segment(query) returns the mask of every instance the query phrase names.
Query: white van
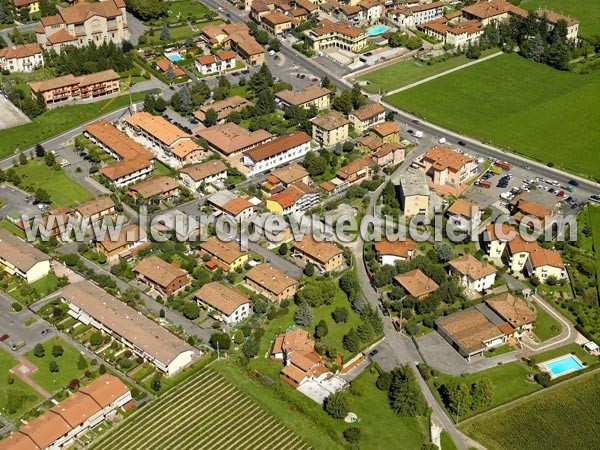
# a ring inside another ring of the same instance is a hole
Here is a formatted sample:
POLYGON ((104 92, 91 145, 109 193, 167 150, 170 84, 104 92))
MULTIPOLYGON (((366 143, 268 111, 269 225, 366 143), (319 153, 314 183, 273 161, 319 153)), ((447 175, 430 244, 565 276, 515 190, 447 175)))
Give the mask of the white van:
POLYGON ((422 131, 414 131, 413 136, 416 138, 423 138, 424 134, 422 131))
POLYGON ((445 144, 447 141, 448 140, 444 137, 442 137, 437 141, 441 144, 445 144))

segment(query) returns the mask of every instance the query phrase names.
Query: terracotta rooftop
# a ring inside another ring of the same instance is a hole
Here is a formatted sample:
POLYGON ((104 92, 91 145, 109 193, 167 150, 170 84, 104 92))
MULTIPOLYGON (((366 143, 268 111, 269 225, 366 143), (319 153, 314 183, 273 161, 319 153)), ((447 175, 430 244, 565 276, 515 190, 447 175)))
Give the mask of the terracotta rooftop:
POLYGON ((275 156, 296 147, 311 142, 311 137, 303 131, 298 131, 276 138, 269 142, 257 146, 243 153, 256 162, 258 162, 275 156))
POLYGON ((27 424, 20 427, 19 431, 29 437, 39 448, 44 449, 48 447, 59 438, 71 431, 71 426, 59 415, 50 413, 46 413, 32 420, 27 424))
POLYGON ((394 277, 395 281, 399 284, 411 295, 418 298, 428 295, 438 289, 440 286, 428 277, 419 269, 416 269, 404 274, 400 274, 394 277))
POLYGON ((369 128, 372 132, 383 138, 393 134, 400 133, 401 129, 397 122, 393 121, 387 121, 380 123, 369 128))
POLYGON ((132 185, 128 188, 130 191, 135 193, 140 197, 144 199, 148 199, 155 196, 159 196, 170 192, 179 187, 177 180, 167 176, 157 176, 132 185))
POLYGON ((40 47, 37 43, 29 43, 31 44, 18 45, 14 47, 7 47, 3 49, 0 49, 0 58, 12 59, 16 59, 28 57, 43 53, 40 47))
POLYGON ((195 296, 203 302, 215 309, 228 316, 234 313, 237 308, 245 304, 250 302, 250 298, 238 290, 224 285, 218 282, 212 282, 204 285, 196 292, 195 296))
POLYGON ((282 90, 274 95, 285 103, 292 105, 300 106, 318 99, 332 94, 332 92, 328 89, 313 85, 310 85, 302 91, 282 90))
POLYGON ((560 269, 564 269, 564 264, 561 256, 559 252, 554 250, 550 250, 541 247, 531 253, 530 253, 529 257, 534 268, 540 268, 538 267, 548 266, 555 267, 560 269))
POLYGON ((336 173, 339 178, 346 179, 350 177, 350 176, 368 168, 372 163, 371 159, 367 156, 354 161, 340 168, 336 173))
POLYGON ((297 241, 293 243, 293 248, 309 256, 310 258, 315 260, 324 265, 334 257, 343 253, 343 251, 335 245, 331 243, 323 241, 320 242, 315 240, 311 234, 306 234, 302 241, 297 241))
POLYGON ((270 140, 273 136, 268 132, 261 129, 251 132, 231 122, 207 128, 198 133, 198 136, 206 140, 209 144, 220 152, 227 156, 253 146, 259 145, 270 140))
POLYGON ((184 77, 186 74, 183 69, 172 62, 165 57, 161 57, 156 60, 156 65, 161 71, 166 73, 171 67, 175 76, 176 77, 184 77))
POLYGON ((193 351, 192 347, 156 323, 106 292, 97 286, 88 281, 82 281, 68 285, 63 291, 62 297, 75 305, 102 324, 138 347, 151 356, 155 358, 162 364, 168 365, 184 351, 193 351))
POLYGON ((222 160, 218 159, 219 160, 213 160, 185 167, 186 168, 181 169, 180 173, 184 173, 190 176, 193 180, 197 182, 209 177, 216 175, 223 172, 227 172, 227 167, 222 160))
POLYGON ((411 7, 412 12, 417 12, 424 11, 437 8, 443 8, 445 4, 441 1, 438 1, 434 2, 422 4, 421 4, 411 7))
POLYGON ((236 216, 242 212, 249 208, 254 208, 254 205, 244 198, 235 198, 230 200, 223 204, 221 208, 226 212, 234 216, 236 216))
POLYGON ((437 320, 437 324, 442 328, 464 349, 469 353, 471 353, 485 349, 484 343, 497 337, 503 336, 505 334, 478 310, 474 308, 470 308, 455 313, 437 320))
POLYGON ((94 16, 95 15, 110 18, 119 16, 126 13, 117 7, 117 2, 110 0, 103 0, 103 1, 92 3, 85 2, 77 3, 69 7, 59 9, 59 14, 67 24, 74 24, 82 22, 94 16))
POLYGON ((473 162, 473 159, 469 157, 456 152, 448 147, 440 146, 435 146, 426 152, 423 159, 430 162, 435 166, 436 170, 443 170, 447 168, 454 172, 460 171, 467 163, 473 162))
POLYGON ((291 184, 283 191, 275 194, 271 196, 270 200, 279 204, 284 209, 289 208, 301 199, 306 194, 314 193, 316 191, 304 183, 300 182, 295 183, 291 184))
POLYGON ((43 261, 49 261, 51 258, 29 243, 23 240, 4 229, 0 229, 0 254, 4 260, 9 262, 21 271, 26 272, 36 264, 43 261))
POLYGON ((90 85, 121 79, 118 73, 111 69, 103 71, 89 74, 88 74, 77 77, 80 87, 90 86, 90 85))
POLYGON ((390 255, 410 259, 412 253, 416 250, 417 246, 416 242, 409 238, 407 238, 404 240, 393 241, 383 240, 375 242, 374 247, 378 254, 383 255, 390 255))
POLYGON ((239 96, 233 96, 223 100, 205 104, 194 112, 194 116, 200 121, 204 121, 206 112, 210 109, 213 109, 217 114, 217 119, 220 120, 224 119, 230 115, 232 111, 239 111, 247 106, 252 106, 253 103, 239 96))
POLYGON ((28 83, 28 84, 34 93, 41 92, 45 92, 69 86, 76 86, 79 82, 76 77, 70 74, 46 80, 28 83))
POLYGON ((75 210, 79 212, 83 217, 89 217, 98 214, 107 210, 114 207, 115 205, 113 201, 110 197, 106 196, 102 196, 82 204, 76 207, 75 210))
POLYGON ((101 407, 90 397, 80 392, 76 392, 55 406, 50 410, 62 417, 72 428, 75 428, 86 421, 92 416, 100 411, 101 407))
POLYGON ((245 278, 250 280, 271 292, 277 295, 294 285, 298 282, 271 266, 270 264, 265 263, 255 266, 246 273, 245 278))
POLYGON ((184 138, 192 138, 189 134, 180 129, 176 126, 170 123, 160 116, 155 116, 147 112, 138 112, 124 120, 132 126, 139 128, 160 141, 167 146, 171 146, 178 140, 184 138))
POLYGON ((479 211, 479 207, 478 205, 467 200, 463 198, 459 198, 447 209, 447 213, 453 215, 459 215, 471 219, 473 211, 479 211))
POLYGON ((108 148, 118 156, 118 159, 134 159, 138 158, 150 160, 155 158, 154 154, 119 130, 110 123, 104 120, 100 120, 84 126, 84 131, 92 136, 98 141, 108 148))
POLYGON ((399 143, 395 142, 388 142, 390 143, 386 143, 380 147, 377 151, 373 153, 373 156, 379 157, 380 158, 388 155, 388 154, 397 150, 401 150, 405 149, 405 146, 399 143))
POLYGON ((118 161, 102 168, 100 172, 110 180, 115 181, 121 178, 135 173, 152 166, 152 162, 143 158, 137 158, 133 159, 130 159, 118 161))
POLYGON ((168 287, 172 283, 179 278, 187 276, 187 272, 181 269, 177 266, 175 264, 169 263, 156 256, 152 255, 142 260, 135 266, 133 270, 146 278, 164 288, 168 287))
POLYGON ((261 17, 261 21, 266 22, 272 26, 283 24, 291 22, 291 18, 286 15, 280 11, 276 10, 273 10, 266 14, 261 17))
POLYGON ((320 128, 324 129, 329 131, 337 129, 344 126, 347 126, 350 122, 346 117, 339 112, 334 110, 332 110, 327 113, 323 115, 319 115, 311 120, 313 124, 320 128))
POLYGON ((535 321, 537 315, 535 310, 530 309, 525 302, 509 293, 504 293, 495 297, 487 299, 485 303, 503 319, 513 327, 517 328, 535 321))
POLYGON ((361 36, 366 36, 366 31, 361 28, 350 26, 344 23, 333 23, 329 21, 325 22, 321 20, 322 27, 310 30, 310 32, 316 34, 317 36, 321 36, 329 34, 336 33, 347 36, 351 38, 357 38, 361 36))
POLYGON ((350 113, 356 117, 361 121, 365 121, 377 116, 383 113, 385 113, 385 109, 380 103, 376 103, 370 102, 357 109, 350 113))
POLYGON ((477 280, 492 274, 496 272, 496 269, 488 263, 478 260, 473 256, 469 254, 464 255, 450 261, 449 264, 460 273, 469 276, 472 280, 477 280))
POLYGON ((299 181, 309 176, 308 172, 300 165, 296 163, 291 164, 272 171, 269 175, 276 178, 278 180, 287 185, 299 181))
POLYGON ((111 252, 120 248, 124 247, 126 244, 138 242, 141 238, 145 237, 145 232, 141 234, 139 226, 135 224, 130 224, 120 229, 118 239, 111 239, 110 233, 106 233, 104 237, 101 241, 98 241, 107 252, 111 252))
POLYGON ((535 12, 539 17, 545 17, 548 22, 555 25, 558 21, 563 20, 566 22, 568 27, 570 27, 578 24, 579 22, 578 20, 573 18, 569 16, 566 16, 545 8, 538 7, 535 12))
POLYGON ((514 238, 508 242, 508 247, 511 254, 515 254, 524 252, 529 253, 533 252, 539 248, 538 242, 534 240, 532 241, 527 241, 522 238, 519 234, 516 234, 514 238))
POLYGON ((216 257, 227 264, 231 264, 241 257, 249 253, 245 251, 242 251, 237 243, 232 241, 226 242, 221 241, 217 236, 213 236, 200 244, 200 249, 216 257))
MULTIPOLYGON (((496 230, 496 223, 492 223, 486 226, 487 238, 491 241, 501 240, 504 241, 508 241, 508 238, 504 238, 500 239, 497 235, 496 230)), ((511 233, 515 231, 513 227, 505 223, 503 223, 500 228, 502 235, 507 236, 511 233)))
POLYGON ((517 7, 504 0, 483 0, 463 8, 462 11, 480 19, 484 19, 493 17, 507 13, 519 15, 526 18, 528 15, 527 11, 517 7))
POLYGON ((0 441, 0 450, 39 450, 39 447, 27 436, 18 431, 11 434, 0 441))
POLYGON ((370 135, 363 136, 359 138, 356 142, 366 147, 371 151, 373 152, 377 150, 383 146, 383 141, 377 137, 369 134, 370 135))
POLYGON ((76 40, 76 37, 70 34, 64 27, 54 33, 47 35, 47 42, 51 44, 59 44, 74 41, 76 40))

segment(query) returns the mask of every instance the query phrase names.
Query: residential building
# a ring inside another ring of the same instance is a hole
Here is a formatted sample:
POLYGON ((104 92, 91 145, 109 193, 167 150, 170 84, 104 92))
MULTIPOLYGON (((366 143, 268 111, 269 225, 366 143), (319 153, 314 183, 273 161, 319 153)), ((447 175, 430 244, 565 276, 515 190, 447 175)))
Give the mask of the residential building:
POLYGON ((193 113, 195 118, 204 123, 206 119, 206 112, 210 109, 214 110, 217 115, 217 122, 222 124, 233 111, 240 111, 246 107, 253 106, 253 103, 239 96, 233 96, 222 100, 211 103, 206 103, 193 113))
POLYGON ((247 32, 236 32, 230 35, 229 36, 231 49, 235 51, 240 56, 251 66, 259 66, 263 64, 265 60, 265 51, 263 47, 247 32))
POLYGON ((384 7, 385 0, 360 0, 357 5, 361 11, 359 15, 359 21, 366 24, 374 24, 379 22, 385 13, 385 5, 384 7))
POLYGON ((160 159, 168 165, 178 167, 201 160, 204 156, 204 150, 193 140, 191 135, 185 132, 175 125, 171 124, 161 116, 154 116, 147 112, 138 112, 124 120, 124 125, 127 133, 135 140, 151 150, 160 159))
POLYGON ((68 229, 66 226, 69 222, 71 218, 76 213, 70 208, 64 205, 53 209, 48 212, 48 215, 41 218, 41 224, 40 224, 48 235, 57 237, 62 240, 60 235, 68 229))
POLYGON ((461 11, 464 18, 468 20, 478 20, 484 27, 492 23, 497 23, 506 22, 513 16, 527 17, 529 13, 505 0, 481 0, 471 5, 463 7, 461 11))
POLYGON ((338 170, 336 174, 339 179, 346 181, 351 185, 364 179, 369 178, 371 166, 373 163, 370 157, 367 156, 354 161, 342 167, 338 170))
POLYGON ((41 94, 47 104, 53 104, 68 100, 76 99, 94 98, 120 92, 119 83, 120 77, 114 70, 110 69, 101 72, 75 77, 71 74, 47 80, 30 82, 28 84, 34 97, 41 94))
POLYGON ((400 139, 400 133, 401 129, 399 125, 394 121, 385 121, 369 127, 369 132, 373 135, 378 138, 384 143, 399 143, 400 139))
POLYGON ((383 143, 380 139, 373 135, 369 134, 369 135, 362 136, 356 140, 356 146, 359 150, 370 153, 374 153, 383 147, 383 143))
POLYGON ((318 241, 310 234, 306 234, 301 241, 295 241, 292 247, 293 256, 307 263, 310 262, 321 272, 328 272, 341 270, 344 263, 342 249, 329 242, 322 241, 318 241))
POLYGON ((175 64, 166 57, 159 57, 155 63, 157 69, 164 74, 171 70, 174 76, 174 79, 186 77, 186 73, 182 68, 175 64))
POLYGON ((297 281, 291 278, 267 263, 256 265, 245 274, 245 284, 251 289, 261 295, 274 302, 279 303, 283 300, 294 297, 298 285, 297 281))
POLYGON ((422 158, 421 161, 425 173, 432 178, 433 183, 440 186, 447 185, 455 187, 461 187, 477 174, 478 163, 472 158, 459 153, 447 147, 441 146, 435 146, 426 152, 422 158))
POLYGON ((517 338, 532 330, 535 321, 537 316, 535 309, 531 308, 521 299, 512 295, 513 294, 507 292, 485 300, 485 304, 506 322, 516 330, 512 335, 517 338))
POLYGON ((464 255, 454 259, 449 262, 449 275, 459 275, 460 283, 465 287, 471 289, 480 293, 492 287, 495 281, 496 275, 496 269, 488 263, 478 260, 473 256, 469 254, 464 255))
POLYGON ((392 167, 397 165, 404 161, 405 157, 405 145, 395 142, 391 142, 383 145, 376 151, 370 156, 375 164, 382 168, 390 166, 392 167))
POLYGON ((238 267, 242 267, 249 259, 249 253, 246 251, 242 251, 237 243, 232 241, 227 242, 221 241, 217 236, 213 236, 200 244, 200 251, 212 257, 212 260, 207 262, 207 268, 219 268, 227 272, 235 271, 238 267))
POLYGON ((202 55, 195 58, 194 64, 197 70, 203 75, 220 73, 236 68, 236 57, 235 53, 229 50, 217 51, 215 54, 202 55))
POLYGON ((202 186, 210 184, 214 184, 218 186, 222 186, 227 177, 227 170, 228 168, 222 160, 218 159, 184 167, 179 173, 179 178, 183 185, 192 191, 197 192, 201 190, 202 186))
POLYGON ((260 16, 260 21, 263 27, 272 34, 275 35, 283 33, 283 32, 292 28, 292 18, 288 16, 282 12, 278 10, 273 10, 260 16))
POLYGON ((567 38, 571 40, 577 40, 578 37, 579 21, 569 16, 566 16, 544 8, 538 7, 534 13, 539 17, 544 18, 547 22, 548 27, 551 31, 555 27, 558 22, 562 20, 566 22, 567 26, 567 38))
POLYGON ((415 241, 409 238, 402 238, 402 240, 390 241, 386 239, 374 242, 374 246, 376 253, 378 262, 382 265, 393 265, 399 261, 410 261, 415 256, 417 245, 415 241))
POLYGON ((211 127, 198 132, 198 136, 206 141, 209 145, 210 149, 214 150, 226 157, 234 158, 239 162, 239 155, 244 152, 270 141, 274 137, 268 132, 261 129, 251 132, 231 122, 211 127))
POLYGON ((551 250, 540 247, 529 254, 525 267, 525 272, 531 277, 535 276, 543 283, 547 283, 549 277, 553 277, 557 280, 568 280, 568 275, 560 253, 555 250, 551 250))
POLYGON ((482 23, 476 20, 465 20, 461 18, 450 20, 444 17, 435 21, 420 24, 417 28, 425 34, 445 43, 448 46, 464 48, 477 43, 483 34, 483 28, 482 23))
POLYGON ((111 164, 100 169, 100 173, 107 179, 117 188, 122 188, 134 183, 138 183, 146 178, 152 173, 154 166, 152 162, 146 159, 137 158, 137 159, 119 161, 111 164))
POLYGON ((320 27, 314 28, 303 32, 306 40, 315 52, 331 47, 336 47, 347 51, 358 52, 366 47, 368 35, 364 29, 351 26, 344 23, 334 23, 327 19, 320 20, 320 27))
POLYGON ((319 195, 316 190, 301 182, 297 182, 286 187, 284 191, 274 194, 266 200, 266 206, 269 211, 284 216, 299 214, 316 206, 319 204, 319 195))
POLYGON ((336 195, 340 194, 349 188, 350 184, 347 180, 342 180, 336 177, 331 180, 322 182, 319 185, 324 191, 330 195, 336 195))
POLYGON ((297 328, 277 336, 274 342, 270 357, 272 359, 284 362, 284 367, 280 373, 280 378, 287 383, 296 388, 308 381, 323 381, 331 374, 323 364, 322 357, 315 351, 315 341, 311 338, 306 330, 297 328))
POLYGON ((137 274, 137 278, 141 281, 157 291, 162 295, 167 296, 172 295, 190 284, 190 279, 187 272, 172 263, 169 263, 156 256, 152 255, 142 260, 134 267, 133 271, 137 274))
POLYGON ((35 28, 37 42, 47 50, 52 49, 59 53, 66 46, 70 45, 78 47, 86 46, 92 42, 97 45, 107 42, 112 42, 119 46, 129 38, 127 18, 124 0, 103 0, 95 3, 79 2, 71 6, 58 9, 58 14, 41 18, 40 22, 35 28))
POLYGON ((248 296, 234 288, 228 287, 218 282, 212 282, 204 285, 196 292, 195 297, 199 305, 207 305, 209 312, 215 312, 218 319, 229 325, 237 323, 248 317, 252 311, 251 302, 248 296))
POLYGON ((464 198, 458 198, 446 211, 446 215, 450 224, 457 230, 470 231, 473 226, 479 226, 481 219, 482 212, 478 204, 470 202, 464 198))
POLYGON ((399 196, 400 202, 404 215, 410 217, 422 214, 429 215, 429 205, 430 193, 425 174, 420 171, 409 170, 400 175, 399 196))
POLYGON ((512 240, 511 235, 514 236, 515 230, 509 225, 505 223, 501 224, 495 223, 487 225, 481 236, 482 246, 489 258, 501 258, 505 251, 508 242, 512 240))
POLYGON ((354 5, 348 4, 341 4, 336 8, 338 16, 341 20, 340 21, 357 25, 363 23, 363 13, 362 9, 359 5, 355 4, 354 5))
POLYGON ((451 344, 462 356, 470 361, 471 357, 476 356, 481 356, 486 350, 506 344, 506 334, 499 327, 503 322, 500 318, 496 324, 489 319, 490 314, 496 317, 494 312, 487 308, 486 314, 475 307, 462 310, 439 319, 435 323, 435 327, 439 334, 451 344))
POLYGON ((412 14, 412 26, 416 26, 422 23, 435 21, 443 17, 445 3, 441 1, 435 1, 435 2, 420 4, 412 5, 408 5, 412 14))
POLYGON ((140 357, 152 364, 168 376, 172 375, 180 371, 191 363, 195 353, 192 347, 164 328, 111 295, 89 281, 86 280, 71 284, 64 288, 61 295, 62 300, 69 306, 68 314, 86 324, 90 324, 128 347, 135 355, 140 357))
POLYGON ((46 276, 51 270, 50 264, 51 258, 29 243, 23 240, 4 229, 0 229, 0 269, 4 272, 10 275, 16 275, 22 278, 28 283, 32 283, 46 276))
POLYGON ((265 176, 265 180, 262 184, 261 187, 266 196, 269 197, 274 194, 281 192, 290 185, 300 182, 309 185, 311 182, 310 176, 304 167, 296 163, 293 163, 275 170, 265 176))
POLYGON ((179 185, 176 179, 166 176, 157 176, 129 186, 127 194, 136 199, 145 201, 154 200, 168 200, 179 196, 179 185))
MULTIPOLYGON (((554 216, 560 210, 562 198, 540 189, 537 189, 532 191, 519 194, 512 200, 510 201, 511 213, 516 222, 520 223, 523 218, 537 218, 541 226, 545 227, 551 223, 554 216)), ((527 225, 532 227, 532 224, 527 225)))
POLYGON ((388 9, 386 14, 388 19, 393 21, 400 27, 407 29, 411 29, 415 28, 414 17, 413 12, 409 6, 403 5, 399 5, 388 9))
POLYGON ((10 0, 10 4, 15 8, 15 12, 20 15, 22 9, 26 7, 28 10, 29 14, 39 12, 39 0, 10 0))
POLYGON ((207 199, 207 203, 216 210, 216 215, 225 214, 237 221, 246 220, 250 218, 255 213, 255 204, 249 201, 249 197, 240 197, 228 190, 222 190, 210 195, 207 199))
POLYGON ((155 156, 149 151, 105 120, 100 120, 84 126, 83 132, 86 137, 116 160, 128 160, 139 159, 153 160, 155 156))
POLYGON ((39 45, 35 43, 20 45, 12 47, 7 47, 0 50, 0 69, 12 72, 30 72, 36 69, 44 66, 44 61, 42 51, 39 45))
POLYGON ((108 233, 100 240, 96 240, 96 250, 106 255, 109 262, 117 260, 122 257, 126 258, 132 255, 133 251, 138 250, 142 247, 148 245, 148 240, 145 231, 141 230, 137 224, 130 224, 120 229, 118 237, 116 240, 111 238, 110 233, 108 233))
POLYGON ((284 90, 280 91, 275 94, 276 99, 279 99, 281 107, 294 106, 300 106, 307 109, 313 106, 319 111, 330 109, 330 104, 332 93, 329 89, 324 88, 314 85, 309 85, 303 91, 284 90))
POLYGON ((116 216, 115 204, 111 198, 107 196, 102 196, 88 202, 78 205, 75 209, 75 213, 78 220, 83 221, 89 221, 90 224, 101 221, 107 218, 110 220, 114 220, 116 216))
POLYGON ((319 115, 311 120, 312 124, 312 138, 320 145, 327 148, 332 147, 347 140, 348 138, 349 127, 350 121, 338 111, 332 110, 323 115, 319 115))
POLYGON ((247 170, 246 176, 250 177, 269 170, 285 165, 294 160, 304 157, 311 147, 311 137, 303 131, 298 131, 276 138, 269 142, 257 146, 244 152, 243 163, 247 170))
POLYGON ((516 234, 508 243, 505 247, 505 258, 508 264, 509 270, 515 273, 519 273, 523 271, 530 254, 537 250, 539 247, 537 241, 526 241, 520 234, 516 234))
POLYGON ((440 286, 428 277, 419 269, 415 269, 406 273, 395 276, 393 280, 403 288, 412 296, 420 300, 424 299, 430 294, 436 291, 440 286))
POLYGON ((351 112, 348 117, 353 126, 355 131, 359 133, 362 133, 372 126, 377 125, 385 121, 385 108, 379 103, 370 102, 359 108, 351 112))
POLYGON ((292 237, 290 226, 283 217, 268 212, 251 217, 251 221, 254 225, 256 234, 257 232, 266 241, 270 248, 281 245, 282 243, 290 241, 292 237))

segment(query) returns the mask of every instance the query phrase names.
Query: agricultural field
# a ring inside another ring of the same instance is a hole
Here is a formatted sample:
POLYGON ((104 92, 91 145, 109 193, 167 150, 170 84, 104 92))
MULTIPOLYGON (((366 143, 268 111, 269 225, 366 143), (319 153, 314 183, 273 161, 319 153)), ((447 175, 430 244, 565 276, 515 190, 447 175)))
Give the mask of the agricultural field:
POLYGON ((466 434, 482 443, 487 449, 494 450, 526 449, 531 450, 595 448, 600 440, 600 429, 598 425, 597 406, 600 402, 600 374, 596 373, 589 376, 581 377, 512 404, 495 412, 478 417, 460 427, 466 434), (565 420, 569 420, 566 426, 565 420))
POLYGON ((589 37, 600 33, 600 8, 598 8, 598 3, 594 0, 574 0, 570 1, 558 0, 525 0, 518 5, 525 10, 533 11, 539 7, 546 8, 565 15, 570 16, 580 21, 579 32, 579 36, 589 37))
POLYGON ((600 72, 584 75, 559 71, 544 65, 531 62, 515 54, 506 54, 447 75, 385 98, 391 104, 448 128, 538 160, 581 174, 596 178, 600 177, 600 161, 594 153, 595 144, 600 141, 600 104, 596 100, 600 94, 600 72), (438 101, 431 101, 442 92, 444 96, 438 101))
POLYGON ((126 448, 131 450, 152 448, 153 450, 166 449, 243 449, 309 449, 308 444, 278 421, 269 415, 235 387, 213 370, 202 370, 171 391, 132 415, 118 426, 112 429, 91 445, 90 449, 107 449, 126 448))

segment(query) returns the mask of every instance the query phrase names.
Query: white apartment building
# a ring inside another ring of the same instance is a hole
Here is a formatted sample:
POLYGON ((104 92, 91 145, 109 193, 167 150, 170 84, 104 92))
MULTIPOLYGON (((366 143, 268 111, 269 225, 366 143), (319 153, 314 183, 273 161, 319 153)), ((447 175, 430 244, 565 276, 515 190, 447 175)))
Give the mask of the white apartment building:
POLYGON ((35 43, 20 45, 13 47, 8 47, 0 50, 0 69, 12 72, 30 72, 37 68, 40 68, 44 66, 44 61, 42 51, 39 45, 35 43))
POLYGON ((305 156, 311 148, 310 144, 311 138, 308 134, 302 131, 297 131, 275 139, 269 142, 262 144, 247 151, 243 155, 243 163, 247 170, 246 176, 250 177, 258 174, 287 164, 292 161, 305 156))

